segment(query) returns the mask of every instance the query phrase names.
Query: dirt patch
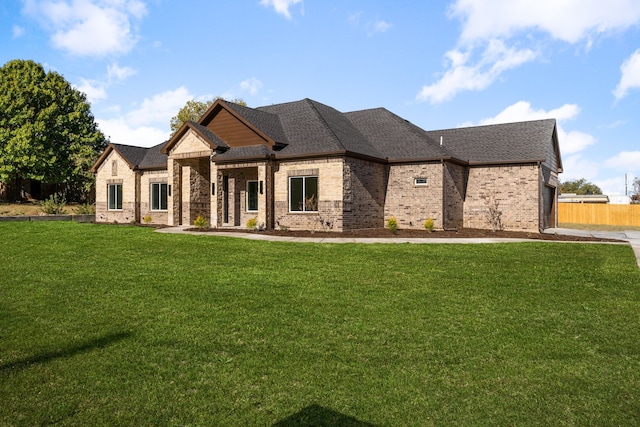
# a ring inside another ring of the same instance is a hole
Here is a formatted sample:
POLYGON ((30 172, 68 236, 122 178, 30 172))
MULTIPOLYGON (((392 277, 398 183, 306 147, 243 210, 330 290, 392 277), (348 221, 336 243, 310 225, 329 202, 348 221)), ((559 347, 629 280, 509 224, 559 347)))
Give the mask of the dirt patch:
POLYGON ((221 228, 215 229, 204 229, 192 228, 187 231, 242 233, 252 233, 279 236, 317 238, 387 238, 391 239, 404 238, 431 238, 435 239, 442 238, 503 238, 526 239, 550 241, 574 241, 597 242, 620 242, 619 240, 590 237, 575 236, 519 231, 494 231, 482 229, 475 229, 467 228, 455 231, 436 231, 401 229, 395 234, 386 229, 372 229, 338 232, 317 231, 267 230, 263 231, 221 228))

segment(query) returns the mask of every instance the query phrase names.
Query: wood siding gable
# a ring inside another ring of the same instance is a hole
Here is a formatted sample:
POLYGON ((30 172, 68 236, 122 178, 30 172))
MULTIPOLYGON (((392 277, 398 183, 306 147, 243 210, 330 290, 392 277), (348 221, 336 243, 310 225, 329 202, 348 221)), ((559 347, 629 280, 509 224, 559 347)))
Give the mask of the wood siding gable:
POLYGON ((218 100, 212 106, 207 113, 205 113, 199 123, 213 132, 230 147, 233 148, 257 145, 263 145, 273 149, 275 142, 241 116, 231 109, 226 106, 222 101, 218 100))

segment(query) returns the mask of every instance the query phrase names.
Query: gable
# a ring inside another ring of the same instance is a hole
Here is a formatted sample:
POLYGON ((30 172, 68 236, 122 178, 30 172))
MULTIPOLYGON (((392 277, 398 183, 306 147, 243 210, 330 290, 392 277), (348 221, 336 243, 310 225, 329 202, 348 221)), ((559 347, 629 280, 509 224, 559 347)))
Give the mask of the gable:
POLYGON ((548 148, 545 164, 553 171, 561 173, 563 171, 557 135, 557 130, 554 126, 553 134, 548 148))
POLYGON ((136 173, 135 172, 134 167, 128 162, 126 158, 119 153, 115 148, 104 153, 107 155, 105 155, 99 165, 94 166, 95 169, 93 171, 96 175, 98 179, 104 179, 129 177, 136 173))
POLYGON ((232 114, 224 108, 220 108, 211 120, 206 126, 210 130, 216 134, 220 138, 231 148, 255 145, 265 145, 272 149, 274 144, 261 136, 255 130, 232 114))
POLYGON ((199 136, 196 132, 189 128, 184 134, 172 147, 169 155, 174 158, 205 157, 210 156, 213 152, 211 146, 199 136))

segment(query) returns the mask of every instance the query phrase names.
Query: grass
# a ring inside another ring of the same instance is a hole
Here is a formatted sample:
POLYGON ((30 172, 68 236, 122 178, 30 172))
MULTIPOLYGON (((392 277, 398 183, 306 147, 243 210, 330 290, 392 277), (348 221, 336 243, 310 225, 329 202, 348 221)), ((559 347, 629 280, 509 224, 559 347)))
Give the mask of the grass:
POLYGON ((261 242, 222 237, 158 234, 148 228, 54 222, 42 223, 0 223, 0 425, 353 425, 639 425, 640 417, 640 273, 629 245, 522 243, 479 245, 346 245, 261 242))

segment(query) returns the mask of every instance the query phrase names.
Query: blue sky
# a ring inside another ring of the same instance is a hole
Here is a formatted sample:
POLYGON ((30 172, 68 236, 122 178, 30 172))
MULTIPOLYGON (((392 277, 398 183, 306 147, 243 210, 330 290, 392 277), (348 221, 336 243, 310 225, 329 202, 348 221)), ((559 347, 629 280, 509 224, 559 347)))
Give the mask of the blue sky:
POLYGON ((242 98, 252 107, 310 98, 344 111, 384 107, 427 130, 553 117, 557 118, 564 169, 561 180, 584 178, 600 186, 608 194, 625 194, 625 173, 631 190, 632 179, 640 176, 640 0, 432 0, 426 1, 308 0, 3 0, 0 5, 0 65, 12 59, 31 59, 58 73, 87 94, 100 129, 114 142, 149 147, 169 138, 169 120, 189 99, 242 98))

